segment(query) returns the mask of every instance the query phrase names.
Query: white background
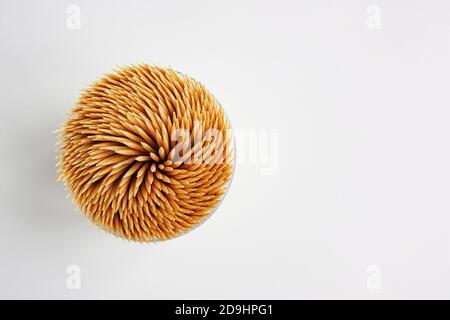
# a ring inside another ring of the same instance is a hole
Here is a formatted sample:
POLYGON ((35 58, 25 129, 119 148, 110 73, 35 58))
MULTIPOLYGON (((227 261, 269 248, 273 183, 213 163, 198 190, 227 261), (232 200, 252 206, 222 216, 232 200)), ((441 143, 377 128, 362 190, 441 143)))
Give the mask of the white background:
POLYGON ((185 298, 276 298, 450 298, 450 95, 449 87, 450 51, 450 6, 448 1, 324 1, 46 1, 0 0, 0 147, 0 298, 137 298, 160 299, 185 298), (198 229, 175 240, 154 244, 140 244, 123 241, 98 230, 74 208, 61 183, 56 183, 55 136, 51 132, 58 128, 81 89, 114 66, 141 62, 173 67, 204 83, 221 101, 236 130, 279 130, 278 169, 273 175, 261 174, 262 164, 238 164, 230 191, 216 213, 198 229), (68 290, 66 269, 72 264, 81 267, 81 289, 68 290), (69 29, 67 8, 72 4, 81 8, 81 29, 69 29), (377 5, 381 14, 381 29, 370 29, 368 5, 377 5), (381 286, 369 285, 374 275, 381 286))

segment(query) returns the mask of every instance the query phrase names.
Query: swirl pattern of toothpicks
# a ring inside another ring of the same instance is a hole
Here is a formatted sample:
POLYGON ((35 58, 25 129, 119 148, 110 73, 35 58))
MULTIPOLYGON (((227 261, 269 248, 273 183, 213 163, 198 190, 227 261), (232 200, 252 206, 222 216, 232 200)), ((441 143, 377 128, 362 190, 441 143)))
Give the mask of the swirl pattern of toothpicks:
POLYGON ((59 179, 65 183, 75 203, 93 222, 107 231, 127 239, 137 241, 150 241, 170 239, 190 230, 208 217, 221 201, 231 180, 234 167, 234 146, 230 124, 221 106, 210 92, 201 83, 170 69, 142 64, 121 68, 95 82, 82 92, 76 105, 71 111, 68 119, 60 130, 61 136, 59 160, 59 179))

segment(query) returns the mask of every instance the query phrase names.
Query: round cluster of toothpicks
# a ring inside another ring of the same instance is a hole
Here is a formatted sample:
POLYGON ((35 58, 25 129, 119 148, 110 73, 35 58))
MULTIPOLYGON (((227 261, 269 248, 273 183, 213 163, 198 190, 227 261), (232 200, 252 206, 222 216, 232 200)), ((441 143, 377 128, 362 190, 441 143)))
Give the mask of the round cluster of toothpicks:
POLYGON ((234 167, 234 146, 231 127, 222 107, 213 96, 203 85, 189 77, 170 69, 143 64, 120 68, 96 81, 83 91, 60 131, 61 136, 59 158, 59 179, 64 182, 76 205, 97 225, 109 232, 129 240, 145 242, 170 239, 191 230, 205 220, 220 203, 230 183, 234 167))

